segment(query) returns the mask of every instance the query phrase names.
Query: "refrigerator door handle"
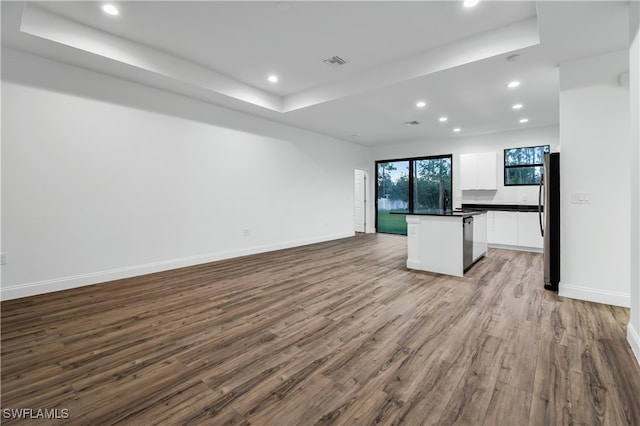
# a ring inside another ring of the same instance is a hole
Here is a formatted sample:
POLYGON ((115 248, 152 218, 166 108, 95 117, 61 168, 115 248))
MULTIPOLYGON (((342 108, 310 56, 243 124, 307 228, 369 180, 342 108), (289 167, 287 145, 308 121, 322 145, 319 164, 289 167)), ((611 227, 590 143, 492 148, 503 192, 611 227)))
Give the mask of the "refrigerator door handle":
POLYGON ((538 208, 539 220, 541 236, 544 237, 543 219, 542 214, 542 195, 544 178, 544 174, 543 174, 540 179, 539 191, 538 200, 538 208))

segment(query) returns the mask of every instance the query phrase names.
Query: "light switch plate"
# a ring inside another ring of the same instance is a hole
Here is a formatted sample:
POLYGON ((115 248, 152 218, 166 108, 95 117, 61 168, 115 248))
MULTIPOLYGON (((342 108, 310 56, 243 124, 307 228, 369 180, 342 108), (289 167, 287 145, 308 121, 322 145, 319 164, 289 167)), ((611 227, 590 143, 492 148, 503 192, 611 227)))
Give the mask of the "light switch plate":
POLYGON ((571 202, 575 204, 591 204, 591 194, 589 193, 577 193, 577 192, 571 194, 571 202))

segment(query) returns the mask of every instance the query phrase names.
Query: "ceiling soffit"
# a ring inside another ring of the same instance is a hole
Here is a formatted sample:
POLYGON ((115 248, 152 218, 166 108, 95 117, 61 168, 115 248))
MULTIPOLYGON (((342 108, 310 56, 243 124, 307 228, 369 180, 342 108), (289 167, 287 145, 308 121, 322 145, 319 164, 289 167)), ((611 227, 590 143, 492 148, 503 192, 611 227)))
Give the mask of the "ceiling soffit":
POLYGON ((539 44, 538 22, 536 17, 517 22, 464 39, 431 49, 355 75, 285 96, 279 96, 257 88, 223 74, 142 44, 101 31, 27 3, 22 16, 20 28, 22 32, 112 60, 180 83, 184 83, 204 93, 218 94, 280 113, 286 113, 431 74, 539 44))

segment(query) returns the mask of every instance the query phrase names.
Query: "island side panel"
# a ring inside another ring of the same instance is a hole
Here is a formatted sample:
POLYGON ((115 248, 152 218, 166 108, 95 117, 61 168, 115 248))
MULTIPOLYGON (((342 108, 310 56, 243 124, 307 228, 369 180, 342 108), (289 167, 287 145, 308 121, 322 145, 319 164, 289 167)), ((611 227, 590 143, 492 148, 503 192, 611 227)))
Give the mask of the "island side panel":
POLYGON ((480 214, 474 215, 473 244, 473 261, 476 261, 487 254, 487 213, 482 213, 480 214))
POLYGON ((407 268, 414 269, 463 277, 463 232, 461 216, 428 216, 406 215, 408 227, 408 247, 407 268))

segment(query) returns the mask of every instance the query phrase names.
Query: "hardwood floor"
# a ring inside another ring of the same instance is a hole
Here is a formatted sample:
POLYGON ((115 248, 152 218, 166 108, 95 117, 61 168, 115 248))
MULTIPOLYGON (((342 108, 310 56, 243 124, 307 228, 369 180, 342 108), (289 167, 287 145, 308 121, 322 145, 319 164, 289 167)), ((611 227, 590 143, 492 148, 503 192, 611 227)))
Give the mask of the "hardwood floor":
POLYGON ((69 417, 45 424, 142 424, 363 425, 378 424, 435 425, 640 425, 640 370, 626 341, 627 309, 560 298, 542 289, 542 255, 491 249, 487 258, 475 265, 463 279, 406 270, 406 237, 374 234, 192 267, 2 303, 2 415, 4 424, 43 424, 43 420, 8 420, 7 409, 67 409, 69 417))

